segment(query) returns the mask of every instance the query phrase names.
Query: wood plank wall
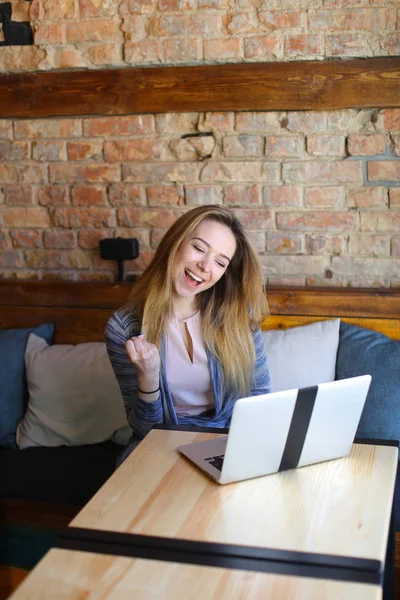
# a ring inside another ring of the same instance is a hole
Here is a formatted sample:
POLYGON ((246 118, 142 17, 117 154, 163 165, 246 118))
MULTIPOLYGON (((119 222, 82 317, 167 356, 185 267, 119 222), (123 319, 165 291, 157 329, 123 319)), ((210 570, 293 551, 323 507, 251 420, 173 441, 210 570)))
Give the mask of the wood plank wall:
POLYGON ((400 57, 273 63, 251 63, 149 68, 116 68, 93 70, 58 71, 0 75, 0 118, 36 118, 81 115, 119 115, 140 113, 203 111, 329 110, 349 108, 392 108, 400 106, 400 57))

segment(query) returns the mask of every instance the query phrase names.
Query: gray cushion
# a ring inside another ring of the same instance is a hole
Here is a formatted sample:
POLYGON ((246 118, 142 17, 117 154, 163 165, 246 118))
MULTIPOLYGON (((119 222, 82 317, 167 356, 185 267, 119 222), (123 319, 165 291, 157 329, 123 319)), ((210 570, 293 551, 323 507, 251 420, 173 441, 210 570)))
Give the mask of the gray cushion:
POLYGON ((336 369, 336 379, 342 379, 368 373, 373 377, 357 432, 357 436, 361 437, 400 440, 400 341, 391 339, 383 334, 341 321, 336 369))

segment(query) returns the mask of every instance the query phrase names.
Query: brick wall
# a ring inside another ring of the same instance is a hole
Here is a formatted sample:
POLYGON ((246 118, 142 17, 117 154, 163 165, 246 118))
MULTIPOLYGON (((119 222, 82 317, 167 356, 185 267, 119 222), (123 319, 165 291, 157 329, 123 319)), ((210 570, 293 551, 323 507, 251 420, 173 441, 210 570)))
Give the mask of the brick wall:
MULTIPOLYGON (((116 279, 116 265, 99 259, 98 242, 102 237, 131 236, 139 238, 140 257, 126 266, 127 274, 139 273, 148 263, 163 232, 183 210, 205 203, 223 203, 234 208, 244 223, 260 255, 268 282, 301 285, 400 286, 400 109, 328 112, 166 114, 119 117, 18 120, 0 119, 0 278, 116 279)), ((267 61, 400 55, 400 10, 397 0, 293 0, 265 2, 258 0, 103 0, 34 0, 30 2, 13 0, 1 13, 32 27, 34 45, 0 44, 0 71, 9 72, 64 68, 250 61, 267 61)))

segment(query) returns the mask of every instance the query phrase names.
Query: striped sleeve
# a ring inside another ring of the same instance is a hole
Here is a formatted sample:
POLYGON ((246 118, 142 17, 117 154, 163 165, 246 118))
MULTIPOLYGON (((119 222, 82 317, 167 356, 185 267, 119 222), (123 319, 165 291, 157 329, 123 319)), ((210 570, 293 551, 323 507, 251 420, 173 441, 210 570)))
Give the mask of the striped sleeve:
POLYGON ((255 349, 256 359, 255 363, 254 378, 251 389, 252 395, 259 395, 271 392, 270 376, 264 344, 261 330, 257 329, 253 334, 253 338, 255 349))
POLYGON ((126 414, 130 425, 134 433, 143 438, 155 423, 163 422, 163 413, 161 397, 154 402, 147 402, 139 397, 137 389, 137 372, 130 360, 125 348, 126 341, 131 337, 140 334, 140 323, 136 316, 126 307, 115 312, 107 323, 105 330, 105 341, 109 358, 118 382, 124 402, 126 414))

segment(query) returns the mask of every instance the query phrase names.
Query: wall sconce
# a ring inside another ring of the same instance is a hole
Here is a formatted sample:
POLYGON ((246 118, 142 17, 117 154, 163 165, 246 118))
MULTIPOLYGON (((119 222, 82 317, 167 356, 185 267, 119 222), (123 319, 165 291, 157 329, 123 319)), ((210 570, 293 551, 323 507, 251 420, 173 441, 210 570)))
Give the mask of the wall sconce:
POLYGON ((123 260, 132 260, 137 258, 139 254, 138 240, 135 238, 124 238, 118 237, 116 238, 107 238, 100 240, 99 244, 100 250, 100 257, 105 260, 118 260, 118 281, 121 282, 124 280, 124 267, 123 260))

